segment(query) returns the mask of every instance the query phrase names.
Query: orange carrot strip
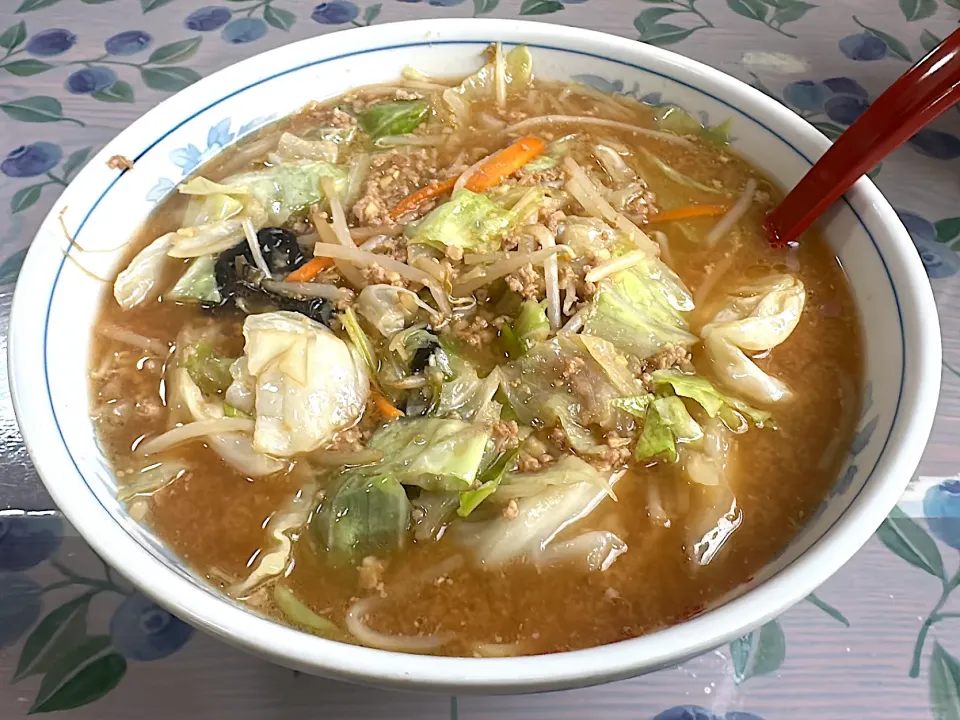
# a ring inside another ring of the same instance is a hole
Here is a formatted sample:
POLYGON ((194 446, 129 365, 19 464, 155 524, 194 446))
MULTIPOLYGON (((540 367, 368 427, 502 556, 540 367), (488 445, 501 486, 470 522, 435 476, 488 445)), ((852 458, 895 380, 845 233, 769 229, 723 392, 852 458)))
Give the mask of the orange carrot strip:
POLYGON ((659 212, 654 215, 648 217, 648 223, 655 223, 682 220, 696 218, 719 216, 728 212, 729 208, 722 205, 697 205, 659 212))
POLYGON ((374 401, 381 414, 386 418, 391 420, 403 417, 405 414, 393 405, 381 394, 377 390, 372 391, 374 401))
POLYGON ((489 159, 486 163, 475 170, 465 184, 465 188, 473 192, 482 192, 500 183, 505 178, 518 170, 543 152, 545 145, 543 141, 536 137, 528 136, 518 140, 489 159))
POLYGON ((333 265, 333 259, 325 257, 315 257, 286 276, 285 282, 311 282, 319 273, 333 265))
POLYGON ((395 220, 405 213, 414 209, 424 201, 433 198, 451 191, 456 183, 458 178, 455 176, 442 181, 435 182, 422 188, 400 201, 397 205, 390 213, 390 217, 395 220))

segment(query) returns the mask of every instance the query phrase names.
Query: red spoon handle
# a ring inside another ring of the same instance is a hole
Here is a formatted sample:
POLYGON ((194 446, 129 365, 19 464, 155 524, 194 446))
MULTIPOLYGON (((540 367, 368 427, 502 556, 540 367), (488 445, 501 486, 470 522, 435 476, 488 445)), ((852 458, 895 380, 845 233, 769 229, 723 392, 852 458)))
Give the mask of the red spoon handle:
POLYGON ((840 137, 769 215, 766 222, 767 233, 773 246, 782 246, 796 239, 862 175, 936 117, 960 100, 960 30, 957 30, 888 88, 840 137))

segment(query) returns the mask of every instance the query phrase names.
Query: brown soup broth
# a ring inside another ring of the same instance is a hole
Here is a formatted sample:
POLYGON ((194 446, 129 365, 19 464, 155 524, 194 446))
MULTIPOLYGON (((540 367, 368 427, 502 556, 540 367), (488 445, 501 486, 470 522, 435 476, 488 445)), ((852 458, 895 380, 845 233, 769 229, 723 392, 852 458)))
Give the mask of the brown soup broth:
MULTIPOLYGON (((799 246, 785 251, 770 249, 761 230, 762 217, 783 196, 779 188, 727 148, 697 141, 688 149, 619 131, 575 125, 531 130, 548 142, 576 131, 571 154, 583 167, 598 167, 589 150, 598 141, 646 147, 674 169, 707 187, 734 188, 732 197, 676 183, 645 162, 637 169, 654 195, 650 203, 661 210, 733 199, 751 176, 760 186, 747 216, 712 249, 701 241, 717 218, 657 224, 666 235, 670 257, 661 256, 689 287, 698 303, 690 324, 696 333, 724 296, 744 282, 774 272, 789 272, 805 285, 807 296, 801 320, 789 338, 756 364, 794 389, 794 399, 772 408, 777 426, 735 435, 729 479, 743 521, 707 565, 691 562, 689 545, 716 519, 714 490, 687 481, 680 465, 661 462, 632 465, 616 486, 617 503, 607 499, 575 528, 577 533, 595 528, 615 532, 630 548, 604 571, 591 573, 567 564, 543 567, 521 560, 493 570, 469 562, 417 586, 413 579, 463 550, 447 535, 438 541, 412 542, 392 556, 376 590, 382 600, 365 620, 377 632, 410 636, 452 631, 457 638, 434 652, 470 656, 485 646, 518 644, 517 652, 532 654, 584 648, 631 638, 684 620, 746 581, 783 549, 814 513, 834 483, 858 413, 862 362, 861 330, 849 288, 837 258, 816 231, 807 232, 799 246), (652 487, 670 520, 666 525, 650 516, 652 487)), ((202 442, 194 440, 168 452, 190 467, 182 477, 146 498, 135 499, 144 522, 189 565, 215 585, 246 576, 267 541, 263 527, 303 484, 298 472, 251 479, 232 469, 202 442)), ((97 336, 92 356, 93 413, 100 439, 121 483, 148 463, 131 449, 140 438, 161 433, 173 426, 164 404, 164 360, 117 340, 111 332, 97 336)), ((119 328, 171 344, 184 326, 204 321, 218 324, 225 351, 242 354, 242 314, 226 309, 213 312, 190 304, 155 301, 125 311, 106 293, 98 321, 99 328, 119 328)), ((344 627, 349 606, 370 592, 359 589, 355 570, 330 570, 301 536, 285 583, 313 611, 344 627)), ((565 92, 562 85, 537 82, 531 92, 511 99, 499 116, 510 121, 552 113, 593 116, 654 127, 650 109, 565 92)), ((306 109, 207 163, 201 174, 212 179, 263 166, 264 157, 247 158, 243 152, 279 129, 306 134, 327 105, 306 109)), ((462 129, 430 159, 439 168, 475 161, 505 144, 496 132, 481 123, 462 129)), ((131 243, 131 255, 154 238, 179 227, 186 202, 174 196, 160 206, 131 243)), ((250 600, 256 609, 288 622, 265 595, 250 600)), ((692 350, 696 371, 711 377, 699 344, 692 350)), ((416 134, 430 135, 442 132, 442 121, 433 117, 416 134)), ((170 284, 182 273, 185 262, 171 269, 170 284)))

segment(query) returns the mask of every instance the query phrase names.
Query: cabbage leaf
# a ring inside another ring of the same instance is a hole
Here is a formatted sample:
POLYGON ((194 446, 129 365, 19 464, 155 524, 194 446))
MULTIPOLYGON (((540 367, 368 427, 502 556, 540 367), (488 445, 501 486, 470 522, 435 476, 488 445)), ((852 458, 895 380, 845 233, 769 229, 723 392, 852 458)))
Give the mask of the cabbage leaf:
POLYGON ((114 284, 114 297, 123 310, 128 310, 148 300, 155 299, 160 293, 159 284, 163 278, 168 262, 167 254, 172 246, 174 233, 168 233, 156 239, 137 254, 125 269, 118 274, 114 284))
POLYGON ((517 340, 525 352, 538 342, 546 340, 550 333, 550 325, 546 314, 545 303, 538 303, 531 300, 527 300, 522 303, 512 328, 517 340))
POLYGON ((279 311, 246 317, 243 328, 248 373, 256 379, 256 388, 254 445, 257 450, 282 457, 313 450, 329 442, 337 432, 353 425, 364 409, 369 391, 369 377, 365 366, 351 347, 324 326, 297 313, 279 311))
POLYGON ((642 461, 665 454, 672 463, 677 460, 677 443, 693 442, 699 440, 703 437, 702 429, 692 417, 681 399, 675 396, 655 398, 648 406, 642 431, 637 443, 634 453, 635 460, 642 461))
POLYGON ((427 102, 420 100, 399 100, 378 103, 368 107, 358 114, 358 123, 361 129, 374 140, 387 136, 405 135, 414 132, 417 128, 429 115, 430 107, 427 102))
MULTIPOLYGON (((574 482, 576 475, 566 477, 570 482, 552 485, 533 496, 519 499, 517 503, 517 514, 511 520, 498 515, 488 521, 455 523, 450 529, 457 542, 469 549, 480 563, 494 568, 523 556, 535 561, 561 530, 572 525, 592 512, 608 494, 608 490, 599 486, 597 470, 580 460, 583 475, 579 482, 574 482)), ((609 479, 601 477, 603 483, 611 487, 620 476, 614 473, 609 479)))
POLYGON ((203 255, 192 261, 172 289, 165 294, 165 299, 184 302, 220 304, 222 298, 218 288, 215 273, 215 261, 213 255, 203 255))
POLYGON ((662 262, 651 257, 629 268, 620 271, 600 281, 597 292, 587 311, 583 333, 605 339, 624 352, 643 358, 651 356, 669 344, 683 346, 693 345, 698 339, 688 329, 686 314, 694 308, 692 297, 680 278, 662 262))
POLYGON ((321 201, 324 197, 320 185, 321 178, 328 177, 332 179, 338 192, 342 192, 346 179, 346 171, 328 162, 313 160, 301 160, 277 164, 271 167, 234 175, 217 184, 202 177, 195 177, 180 186, 179 193, 191 195, 223 194, 234 197, 244 202, 246 214, 250 198, 266 211, 266 222, 272 225, 280 225, 287 221, 293 213, 321 201))
POLYGON ((473 424, 455 419, 431 418, 396 419, 376 433, 367 446, 384 452, 386 460, 377 466, 378 471, 396 478, 401 484, 418 486, 428 491, 463 491, 474 487, 490 433, 473 424))
POLYGON ((364 558, 370 555, 382 557, 403 546, 410 524, 411 506, 402 485, 379 466, 375 466, 373 474, 370 468, 357 468, 345 471, 325 491, 319 507, 310 524, 310 530, 316 547, 326 550, 325 560, 334 565, 357 565, 364 558))
POLYGON ((757 352, 769 351, 787 339, 798 324, 805 302, 806 295, 803 283, 790 275, 775 275, 745 286, 727 299, 727 303, 701 331, 707 356, 719 381, 729 389, 757 404, 764 405, 788 399, 793 395, 786 384, 762 370, 744 351, 757 352))
MULTIPOLYGON (((458 121, 465 124, 469 122, 472 105, 480 102, 493 101, 495 94, 495 76, 496 70, 494 62, 489 62, 478 71, 465 79, 457 86, 444 91, 442 95, 443 100, 458 121)), ((527 46, 520 45, 507 52, 504 58, 505 82, 508 94, 523 91, 528 87, 532 79, 532 57, 527 46)))
POLYGON ((685 374, 673 368, 654 371, 652 375, 653 382, 660 386, 670 385, 677 395, 689 398, 697 402, 711 418, 720 416, 727 424, 734 428, 740 424, 731 419, 725 409, 732 408, 751 420, 760 428, 770 420, 771 414, 755 408, 740 400, 724 393, 714 387, 712 383, 699 375, 685 374))
POLYGON ((459 516, 466 517, 486 499, 496 492, 507 472, 513 469, 519 456, 520 447, 503 453, 491 466, 480 475, 477 488, 459 493, 459 506, 457 512, 459 516))
POLYGON ((423 218, 408 234, 408 244, 424 244, 442 251, 449 246, 477 253, 492 252, 500 249, 503 235, 513 222, 513 215, 484 196, 462 188, 454 193, 450 200, 440 205, 423 218))

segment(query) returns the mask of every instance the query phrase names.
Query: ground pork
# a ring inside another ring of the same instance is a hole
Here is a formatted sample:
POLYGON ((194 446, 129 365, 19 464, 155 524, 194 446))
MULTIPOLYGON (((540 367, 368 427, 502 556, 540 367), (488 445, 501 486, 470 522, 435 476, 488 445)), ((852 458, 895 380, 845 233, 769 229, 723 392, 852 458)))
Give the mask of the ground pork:
POLYGON ((346 128, 355 124, 355 119, 348 113, 336 107, 324 106, 317 102, 313 102, 308 105, 303 112, 303 116, 308 120, 310 125, 324 127, 346 128))
POLYGON ((406 281, 396 272, 386 270, 379 265, 374 264, 365 267, 361 269, 361 273, 368 284, 383 284, 392 285, 398 287, 406 287, 406 281))
POLYGON ((636 219, 646 220, 648 216, 657 212, 655 204, 656 197, 654 193, 648 189, 646 189, 634 197, 624 206, 624 212, 636 219))
POLYGON ((335 437, 333 443, 326 449, 331 451, 340 452, 346 451, 353 452, 358 452, 364 449, 362 432, 360 428, 356 426, 339 432, 335 437))
POLYGON ((386 567, 386 563, 374 556, 364 557, 358 569, 358 584, 361 589, 366 590, 381 589, 383 584, 382 580, 386 567))
POLYGON ((545 452, 539 455, 535 455, 525 451, 521 451, 518 460, 518 471, 524 473, 535 472, 540 470, 555 461, 556 458, 550 454, 545 452))
POLYGON ((671 368, 677 368, 686 373, 695 372, 689 349, 682 346, 668 344, 656 354, 648 358, 641 359, 631 355, 628 359, 628 367, 634 376, 639 378, 648 391, 653 392, 655 388, 652 375, 653 371, 671 368))
POLYGON ((539 300, 543 298, 545 293, 545 284, 543 278, 538 271, 533 268, 532 264, 527 264, 522 267, 516 272, 506 276, 506 282, 508 287, 513 291, 519 294, 526 300, 539 300))
POLYGON ((475 349, 488 347, 496 340, 497 332, 489 320, 481 316, 476 316, 471 319, 459 318, 452 324, 452 330, 457 337, 475 349))
POLYGON ((558 286, 564 294, 564 310, 565 314, 571 314, 573 306, 576 301, 588 301, 594 296, 597 288, 596 284, 585 280, 585 274, 592 269, 592 265, 586 265, 578 272, 573 266, 562 262, 559 266, 559 279, 558 286))
POLYGON ((546 185, 552 187, 560 187, 564 179, 564 173, 562 169, 558 167, 554 167, 545 170, 535 171, 526 170, 522 168, 516 172, 517 184, 524 186, 546 185))
POLYGON ((502 509, 502 516, 504 519, 511 520, 515 519, 519 514, 519 509, 517 499, 511 499, 507 505, 502 509))
POLYGON ((599 472, 606 473, 620 468, 628 462, 632 454, 630 448, 625 446, 617 447, 610 447, 609 445, 604 447, 602 453, 598 455, 590 457, 589 461, 599 472))
POLYGON ((550 211, 544 210, 542 212, 541 222, 546 226, 548 230, 556 236, 559 232, 560 223, 566 218, 565 212, 558 210, 550 211))
POLYGON ((437 177, 438 170, 437 152, 435 148, 419 148, 411 151, 396 150, 375 157, 372 162, 370 172, 363 185, 362 194, 351 210, 353 216, 363 225, 393 225, 394 221, 389 216, 390 210, 397 205, 399 201, 421 188, 437 177))
POLYGON ((519 443, 518 435, 519 427, 517 421, 505 421, 501 420, 493 424, 492 429, 492 440, 497 451, 500 452, 518 447, 519 443))

